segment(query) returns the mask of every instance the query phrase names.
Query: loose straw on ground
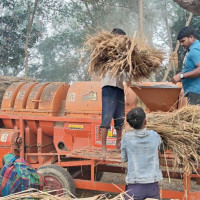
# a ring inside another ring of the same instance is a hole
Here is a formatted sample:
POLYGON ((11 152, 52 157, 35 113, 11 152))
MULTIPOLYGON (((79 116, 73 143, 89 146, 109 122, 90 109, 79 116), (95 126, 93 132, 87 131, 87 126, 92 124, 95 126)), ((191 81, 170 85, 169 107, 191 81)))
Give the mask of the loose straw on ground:
POLYGON ((164 58, 164 53, 153 48, 148 47, 145 42, 145 38, 143 40, 136 38, 136 32, 131 40, 128 36, 117 36, 108 32, 104 30, 94 36, 89 35, 86 42, 84 46, 84 50, 90 52, 90 61, 88 70, 90 75, 93 76, 95 75, 99 77, 104 77, 107 71, 109 70, 112 76, 115 77, 119 75, 123 72, 127 72, 131 76, 133 77, 135 81, 141 80, 141 79, 150 77, 151 73, 156 71, 160 66, 164 58))
MULTIPOLYGON (((11 200, 9 199, 16 200, 25 199, 50 200, 71 200, 75 199, 82 200, 106 200, 110 199, 115 200, 124 200, 124 196, 121 194, 124 194, 124 192, 112 198, 107 198, 105 194, 102 194, 96 195, 92 197, 81 198, 77 198, 74 196, 71 197, 66 195, 63 196, 61 192, 61 190, 56 190, 45 192, 34 189, 29 189, 27 190, 13 194, 4 197, 0 197, 0 200, 11 200), (61 194, 58 196, 51 195, 52 191, 53 192, 58 192, 61 194)), ((63 193, 67 193, 68 191, 64 189, 62 189, 63 193)))

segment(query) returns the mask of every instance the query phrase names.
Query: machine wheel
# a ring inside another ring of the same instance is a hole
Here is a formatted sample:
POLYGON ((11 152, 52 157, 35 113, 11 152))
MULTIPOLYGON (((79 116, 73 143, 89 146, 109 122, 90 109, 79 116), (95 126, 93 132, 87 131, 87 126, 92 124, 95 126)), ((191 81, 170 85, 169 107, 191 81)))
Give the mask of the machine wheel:
POLYGON ((37 172, 44 176, 44 183, 45 187, 48 191, 50 190, 54 191, 50 194, 59 196, 66 195, 71 196, 71 194, 75 195, 75 187, 73 179, 67 170, 59 166, 51 164, 47 164, 49 165, 44 165, 38 168, 37 172))

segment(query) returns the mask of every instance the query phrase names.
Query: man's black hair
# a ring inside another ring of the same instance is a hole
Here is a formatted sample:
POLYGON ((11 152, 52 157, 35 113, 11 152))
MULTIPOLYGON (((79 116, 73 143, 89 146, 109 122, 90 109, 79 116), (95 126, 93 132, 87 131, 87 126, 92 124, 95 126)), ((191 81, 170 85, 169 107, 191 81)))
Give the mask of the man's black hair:
POLYGON ((123 31, 123 30, 118 28, 114 28, 111 33, 113 34, 126 35, 125 31, 123 31))
POLYGON ((196 37, 195 31, 192 27, 188 26, 185 26, 187 27, 182 28, 177 37, 177 40, 181 40, 182 38, 187 37, 194 36, 195 39, 196 37))
POLYGON ((135 129, 141 129, 143 125, 143 123, 146 117, 146 115, 144 111, 141 107, 137 107, 131 110, 127 113, 126 119, 130 126, 134 128, 135 129))

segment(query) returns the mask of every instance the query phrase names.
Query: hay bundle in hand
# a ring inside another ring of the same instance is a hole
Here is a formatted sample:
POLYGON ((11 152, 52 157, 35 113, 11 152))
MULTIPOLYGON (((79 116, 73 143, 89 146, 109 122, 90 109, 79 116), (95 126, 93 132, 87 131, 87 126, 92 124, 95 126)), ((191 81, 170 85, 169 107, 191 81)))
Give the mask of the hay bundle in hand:
POLYGON ((147 127, 154 130, 159 133, 164 143, 164 146, 171 150, 175 158, 175 166, 183 165, 186 171, 190 172, 192 171, 196 171, 196 165, 198 165, 200 157, 197 152, 199 151, 200 145, 200 106, 187 106, 179 110, 169 113, 152 113, 148 114, 148 122, 147 127))
POLYGON ((145 78, 149 78, 152 72, 155 72, 160 66, 162 62, 164 57, 162 52, 156 50, 146 46, 143 41, 136 39, 136 33, 132 40, 127 36, 117 36, 106 31, 101 31, 98 35, 94 36, 88 36, 87 41, 85 44, 86 49, 92 52, 90 56, 89 71, 90 76, 96 75, 100 77, 104 77, 107 71, 110 70, 111 75, 114 77, 118 76, 120 73, 125 72, 129 73, 136 81, 145 78))

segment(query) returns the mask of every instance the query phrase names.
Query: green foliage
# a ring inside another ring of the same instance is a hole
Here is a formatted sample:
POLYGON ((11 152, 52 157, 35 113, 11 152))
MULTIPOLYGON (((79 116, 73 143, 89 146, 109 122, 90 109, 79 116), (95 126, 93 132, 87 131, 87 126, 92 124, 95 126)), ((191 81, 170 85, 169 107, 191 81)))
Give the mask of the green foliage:
MULTIPOLYGON (((58 0, 46 0, 44 1, 39 1, 33 25, 31 31, 29 45, 29 58, 28 75, 42 81, 65 81, 69 83, 73 81, 82 80, 88 80, 87 67, 89 56, 88 54, 83 55, 80 51, 88 34, 91 35, 102 29, 110 31, 114 28, 122 28, 129 36, 133 35, 135 31, 138 31, 138 0, 104 0, 92 1, 72 0, 68 1, 58 0), (79 63, 81 55, 84 59, 79 63)), ((8 76, 10 72, 15 75, 24 70, 24 61, 25 57, 24 50, 27 27, 27 1, 15 0, 1 0, 0 5, 3 14, 0 17, 0 68, 3 74, 8 76)), ((153 0, 143 1, 143 11, 144 33, 147 38, 149 43, 168 53, 170 45, 166 29, 165 6, 165 0, 153 0)), ((167 0, 168 19, 173 42, 173 46, 175 46, 177 33, 185 24, 188 13, 178 6, 172 1, 167 0)), ((199 18, 194 17, 191 23, 197 30, 198 35, 200 35, 199 22, 199 18)), ((181 47, 179 50, 179 71, 182 66, 182 61, 185 53, 181 47)), ((167 63, 166 61, 161 71, 157 75, 155 79, 163 77, 167 63)), ((33 11, 34 0, 30 0, 31 12, 33 11)))
POLYGON ((88 61, 89 55, 85 55, 83 61, 79 64, 80 56, 80 50, 83 46, 87 35, 97 33, 95 32, 103 28, 110 31, 115 27, 119 27, 125 30, 129 27, 132 22, 128 20, 123 20, 126 18, 133 18, 133 10, 137 8, 133 6, 137 3, 129 2, 133 7, 122 8, 124 2, 112 0, 110 1, 103 0, 101 1, 70 1, 62 6, 60 6, 58 15, 52 16, 50 24, 53 28, 52 33, 48 35, 45 39, 41 40, 37 46, 37 53, 41 55, 42 65, 38 64, 34 65, 35 70, 28 71, 35 74, 33 76, 40 80, 47 81, 65 81, 69 82, 79 80, 88 80, 89 78, 86 70, 88 61))
MULTIPOLYGON (((1 48, 0 53, 0 68, 17 68, 23 65, 25 53, 24 52, 24 48, 26 39, 27 21, 27 11, 23 1, 2 0, 0 3, 0 7, 2 7, 3 11, 4 11, 0 18, 0 44, 1 48)), ((29 46, 30 48, 34 45, 38 38, 40 33, 33 25, 33 27, 31 31, 30 38, 29 46)))

